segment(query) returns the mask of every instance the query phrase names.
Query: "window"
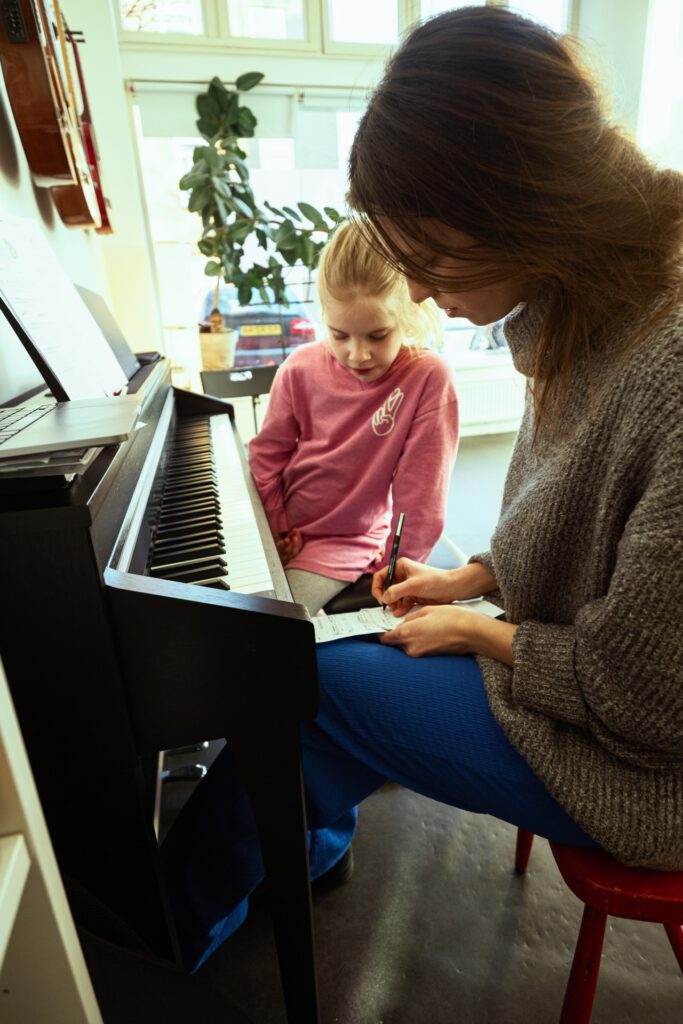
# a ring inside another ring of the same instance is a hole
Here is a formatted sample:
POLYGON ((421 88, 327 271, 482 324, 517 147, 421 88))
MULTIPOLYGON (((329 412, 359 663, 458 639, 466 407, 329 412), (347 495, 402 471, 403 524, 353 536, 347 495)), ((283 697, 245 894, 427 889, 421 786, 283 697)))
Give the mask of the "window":
MULTIPOLYGON (((187 366, 199 360, 199 331, 217 279, 204 275, 205 258, 197 250, 202 225, 198 216, 187 211, 188 193, 178 190, 178 180, 191 168, 193 148, 202 141, 191 136, 195 118, 193 90, 139 84, 136 88, 138 138, 159 290, 162 319, 169 354, 180 365, 187 366)), ((344 211, 348 152, 366 97, 361 90, 351 99, 347 90, 278 90, 273 87, 266 95, 264 89, 249 95, 248 104, 258 118, 258 136, 242 141, 248 157, 251 184, 256 199, 263 208, 265 199, 277 207, 294 206, 301 199, 322 210, 326 205, 344 211)), ((307 284, 305 268, 298 266, 287 271, 287 284, 292 307, 279 313, 285 346, 278 353, 263 332, 253 344, 240 340, 237 354, 239 364, 279 361, 297 343, 308 340, 312 327, 319 319, 316 289, 307 284)), ((256 241, 250 238, 246 258, 260 258, 256 241)), ((239 314, 239 325, 247 323, 243 309, 239 314)), ((228 288, 223 288, 222 299, 229 304, 228 288)))
POLYGON ((569 9, 569 0, 510 0, 509 8, 543 25, 555 32, 562 33, 568 31, 569 9))
POLYGON ((451 0, 421 0, 421 10, 420 15, 422 19, 450 10, 466 6, 484 5, 485 0, 456 0, 456 3, 451 0))
POLYGON ((291 40, 304 40, 305 33, 304 0, 227 0, 230 36, 264 39, 291 40))
POLYGON ((344 42, 360 44, 394 44, 398 41, 399 25, 397 0, 372 0, 372 4, 364 0, 327 0, 327 10, 329 29, 329 37, 332 42, 344 42))
POLYGON ((193 35, 201 35, 204 31, 201 0, 119 0, 124 29, 159 33, 177 33, 193 35))
POLYGON ((663 166, 673 167, 683 171, 683 76, 681 69, 683 58, 683 0, 654 0, 649 6, 640 105, 638 121, 638 140, 648 154, 663 166))

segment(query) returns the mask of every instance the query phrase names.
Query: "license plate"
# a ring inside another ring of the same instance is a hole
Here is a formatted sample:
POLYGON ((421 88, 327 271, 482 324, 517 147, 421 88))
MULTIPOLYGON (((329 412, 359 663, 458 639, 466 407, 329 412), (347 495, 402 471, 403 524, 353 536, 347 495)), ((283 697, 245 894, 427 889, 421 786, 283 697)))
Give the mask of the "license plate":
POLYGON ((241 325, 239 331, 242 336, 270 336, 282 334, 282 325, 278 323, 255 324, 241 325))

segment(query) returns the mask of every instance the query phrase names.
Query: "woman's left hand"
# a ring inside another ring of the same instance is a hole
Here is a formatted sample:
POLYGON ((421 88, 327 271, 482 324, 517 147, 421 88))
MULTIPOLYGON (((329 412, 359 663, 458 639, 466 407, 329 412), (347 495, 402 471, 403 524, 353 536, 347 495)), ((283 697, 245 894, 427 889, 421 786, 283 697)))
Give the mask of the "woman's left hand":
POLYGON ((450 654, 480 654, 494 658, 508 665, 513 665, 512 640, 517 626, 479 613, 463 609, 453 605, 427 606, 409 614, 396 628, 380 635, 379 640, 384 644, 401 647, 410 657, 450 654))

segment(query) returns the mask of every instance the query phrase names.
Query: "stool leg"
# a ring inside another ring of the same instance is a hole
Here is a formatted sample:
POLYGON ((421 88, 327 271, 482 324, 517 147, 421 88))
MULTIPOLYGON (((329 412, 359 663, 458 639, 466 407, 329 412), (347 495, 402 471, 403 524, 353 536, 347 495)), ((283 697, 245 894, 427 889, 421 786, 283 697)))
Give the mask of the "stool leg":
POLYGON ((560 1018, 560 1024, 587 1024, 590 1020, 597 983, 607 917, 605 913, 585 904, 583 916, 560 1018))
POLYGON ((515 858, 515 871, 520 874, 526 871, 535 834, 519 827, 517 831, 515 858))
POLYGON ((676 924, 664 924, 665 928, 677 960, 682 971, 683 971, 683 926, 676 924))

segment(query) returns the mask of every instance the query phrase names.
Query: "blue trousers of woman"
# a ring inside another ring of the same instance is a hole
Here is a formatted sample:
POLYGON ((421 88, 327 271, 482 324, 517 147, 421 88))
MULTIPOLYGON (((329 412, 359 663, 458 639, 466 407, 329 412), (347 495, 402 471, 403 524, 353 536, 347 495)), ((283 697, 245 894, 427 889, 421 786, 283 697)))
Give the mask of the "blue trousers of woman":
MULTIPOLYGON (((337 641, 319 646, 317 654, 321 692, 320 710, 314 722, 302 725, 302 750, 307 807, 311 876, 316 879, 339 860, 351 842, 357 824, 357 805, 389 779, 433 799, 465 810, 491 815, 550 839, 577 846, 595 846, 552 797, 504 735, 490 711, 479 668, 473 656, 446 656, 412 659, 398 649, 363 639, 337 641)), ((162 846, 162 858, 186 965, 198 967, 246 919, 249 895, 264 876, 255 820, 230 752, 226 746, 179 815, 162 846)))

